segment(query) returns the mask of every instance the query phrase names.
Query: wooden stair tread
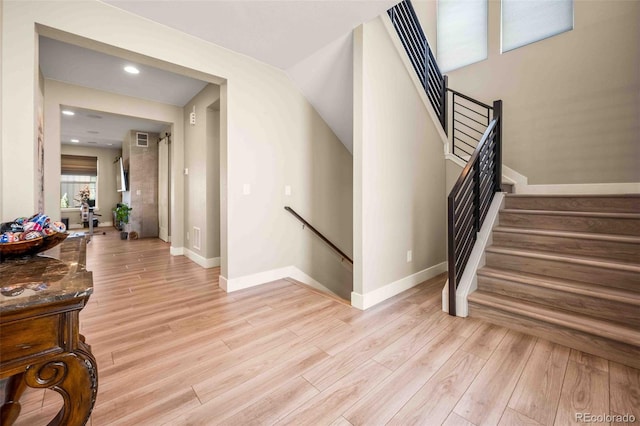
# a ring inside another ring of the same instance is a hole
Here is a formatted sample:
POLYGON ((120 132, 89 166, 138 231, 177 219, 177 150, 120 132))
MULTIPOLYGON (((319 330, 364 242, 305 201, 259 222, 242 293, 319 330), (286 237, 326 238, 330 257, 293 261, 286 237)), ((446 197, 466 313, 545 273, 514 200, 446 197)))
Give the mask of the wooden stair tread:
POLYGON ((594 240, 620 242, 635 244, 640 244, 640 236, 625 235, 598 233, 552 230, 529 228, 523 228, 504 226, 497 226, 492 230, 495 232, 514 233, 521 234, 547 236, 558 237, 594 240))
POLYGON ((640 308, 640 294, 636 292, 619 288, 598 285, 594 284, 539 275, 530 273, 507 270, 485 266, 477 271, 478 276, 507 280, 525 284, 533 286, 562 291, 569 293, 605 299, 621 303, 636 305, 640 308))
POLYGON ((630 213, 608 212, 573 211, 559 210, 543 210, 521 209, 501 209, 500 213, 516 214, 537 215, 560 216, 585 217, 607 218, 622 219, 640 219, 640 213, 630 213))
POLYGON ((532 250, 527 250, 496 246, 493 245, 486 248, 486 253, 493 253, 513 256, 517 256, 568 263, 599 267, 609 269, 621 270, 631 272, 636 272, 640 274, 640 265, 633 263, 575 255, 557 254, 559 253, 549 254, 543 252, 532 250))
POLYGON ((515 299, 478 290, 469 296, 469 302, 499 310, 513 314, 572 329, 636 346, 640 346, 640 330, 579 314, 565 311, 515 299))

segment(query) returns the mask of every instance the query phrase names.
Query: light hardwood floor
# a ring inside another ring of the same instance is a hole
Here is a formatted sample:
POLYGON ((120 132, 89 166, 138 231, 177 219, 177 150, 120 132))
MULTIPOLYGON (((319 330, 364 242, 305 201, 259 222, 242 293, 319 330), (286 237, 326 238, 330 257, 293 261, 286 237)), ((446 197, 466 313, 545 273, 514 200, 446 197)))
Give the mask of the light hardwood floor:
MULTIPOLYGON (((81 315, 81 331, 92 346, 99 368, 99 391, 91 425, 251 425, 255 424, 322 425, 485 425, 563 425, 576 423, 576 413, 633 415, 640 423, 640 371, 543 340, 474 319, 453 318, 440 311, 443 275, 362 312, 285 279, 228 295, 218 287, 219 268, 205 270, 183 257, 170 257, 167 244, 155 239, 121 241, 118 234, 110 231, 105 235, 97 235, 88 248, 88 269, 94 273, 94 293, 81 315)), ((62 399, 54 392, 29 389, 23 398, 23 411, 17 425, 44 425, 59 409, 62 399)))

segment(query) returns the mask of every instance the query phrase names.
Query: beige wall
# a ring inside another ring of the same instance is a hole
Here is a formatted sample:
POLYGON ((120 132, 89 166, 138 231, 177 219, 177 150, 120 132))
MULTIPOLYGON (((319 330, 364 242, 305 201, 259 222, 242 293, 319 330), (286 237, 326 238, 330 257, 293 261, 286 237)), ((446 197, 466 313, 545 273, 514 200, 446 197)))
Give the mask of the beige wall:
MULTIPOLYGON (((308 237, 283 209, 283 189, 286 184, 292 184, 294 193, 300 196, 299 210, 312 211, 312 206, 323 204, 325 209, 313 214, 316 222, 326 224, 331 235, 339 232, 340 243, 348 243, 351 238, 351 182, 321 181, 327 173, 319 170, 339 170, 345 175, 350 174, 352 157, 283 72, 247 57, 96 1, 70 2, 5 2, 3 25, 4 50, 2 59, 3 85, 2 172, 5 176, 24 176, 24 190, 19 191, 3 182, 3 215, 13 216, 15 211, 33 210, 33 166, 20 167, 6 160, 7 154, 33 157, 33 120, 36 37, 35 23, 44 24, 47 36, 69 39, 84 46, 129 57, 144 63, 187 74, 208 81, 223 84, 221 107, 221 172, 223 209, 221 238, 227 245, 222 251, 222 271, 229 279, 288 266, 304 261, 313 262, 313 253, 306 242, 308 237), (251 184, 251 194, 243 195, 243 184, 251 184), (320 187, 319 196, 310 193, 320 187), (13 200, 9 207, 5 200, 13 200)), ((184 167, 183 129, 174 127, 172 149, 172 226, 184 227, 183 207, 184 167)), ((183 234, 174 227, 172 231, 172 246, 183 247, 183 234)), ((182 122, 160 119, 181 126, 182 122)), ((128 105, 119 102, 118 106, 127 109, 128 105)), ((336 259, 336 268, 342 268, 336 259)))
MULTIPOLYGON (((66 144, 61 146, 59 154, 79 155, 97 157, 98 165, 98 197, 95 212, 101 215, 98 219, 101 224, 112 222, 112 210, 120 200, 120 194, 116 190, 116 165, 113 161, 122 154, 120 149, 112 149, 92 147, 75 146, 66 144)), ((64 211, 60 212, 60 216, 52 216, 57 220, 61 216, 69 219, 70 226, 79 224, 81 220, 79 209, 75 209, 72 211, 64 211)), ((78 194, 68 194, 69 199, 75 198, 78 194)), ((58 163, 61 161, 58 156, 58 163)), ((57 180, 59 187, 59 177, 57 180)))
POLYGON ((208 259, 220 257, 220 190, 220 165, 219 150, 220 146, 219 111, 216 118, 213 110, 208 109, 217 102, 219 107, 220 89, 218 85, 209 84, 184 106, 185 138, 185 162, 184 167, 189 169, 189 173, 185 178, 184 196, 185 208, 184 234, 190 233, 190 239, 185 242, 185 247, 208 259), (194 227, 200 228, 201 240, 199 249, 194 247, 193 231, 194 227), (189 124, 189 116, 194 110, 195 105, 196 125, 189 124))
POLYGON ((354 157, 354 226, 355 252, 354 291, 363 295, 442 263, 445 259, 445 163, 442 144, 434 123, 427 111, 382 21, 379 18, 358 28, 354 37, 355 42, 354 157), (407 262, 407 250, 413 251, 413 261, 407 262))
POLYGON ((640 48, 640 1, 575 1, 575 26, 573 30, 548 39, 500 54, 500 1, 492 0, 489 7, 489 59, 448 73, 450 87, 488 103, 499 98, 504 101, 503 150, 505 164, 528 177, 531 184, 639 182, 640 178, 640 48))
MULTIPOLYGON (((60 167, 60 105, 72 106, 117 114, 126 115, 158 121, 175 123, 172 148, 181 147, 183 141, 182 134, 182 108, 150 101, 114 94, 46 79, 45 84, 45 212, 52 217, 60 217, 59 201, 60 197, 59 185, 60 167)), ((177 241, 172 241, 172 246, 182 247, 182 230, 175 232, 178 236, 177 241)), ((182 204, 174 206, 175 210, 172 214, 181 215, 182 204)), ((129 151, 125 142, 122 153, 123 157, 128 159, 129 151)), ((129 190, 124 196, 123 201, 131 204, 131 195, 129 190)), ((174 164, 181 171, 182 164, 174 164)), ((127 134, 122 138, 128 140, 127 134)), ((179 172, 179 180, 183 176, 179 172)), ((116 188, 114 183, 111 188, 116 188)), ((181 152, 182 148, 176 148, 181 152)), ((23 173, 17 171, 13 173, 23 173)))

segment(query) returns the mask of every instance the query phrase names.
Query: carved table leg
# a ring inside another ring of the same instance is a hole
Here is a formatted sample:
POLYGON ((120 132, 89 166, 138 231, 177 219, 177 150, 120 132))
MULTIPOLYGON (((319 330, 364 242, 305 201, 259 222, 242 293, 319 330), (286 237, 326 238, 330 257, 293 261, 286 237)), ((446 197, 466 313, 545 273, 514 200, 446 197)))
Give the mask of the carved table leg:
POLYGON ((0 424, 10 426, 15 422, 19 415, 21 408, 19 401, 23 393, 26 388, 26 384, 24 378, 24 373, 20 373, 9 378, 6 385, 4 402, 0 409, 0 424))
POLYGON ((57 416, 50 422, 49 426, 63 425, 68 426, 81 426, 86 424, 95 403, 98 383, 96 362, 91 353, 82 349, 89 349, 80 341, 80 349, 75 352, 62 354, 50 361, 41 364, 28 367, 25 376, 26 384, 31 387, 52 389, 62 395, 64 404, 57 416))

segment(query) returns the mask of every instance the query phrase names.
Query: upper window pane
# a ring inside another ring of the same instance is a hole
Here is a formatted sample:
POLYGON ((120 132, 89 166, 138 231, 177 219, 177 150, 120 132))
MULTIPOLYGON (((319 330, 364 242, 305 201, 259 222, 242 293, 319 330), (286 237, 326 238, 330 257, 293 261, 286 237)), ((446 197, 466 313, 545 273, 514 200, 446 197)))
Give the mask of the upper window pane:
POLYGON ((502 53, 573 29, 573 0, 502 0, 502 53))
POLYGON ((437 61, 442 71, 445 72, 486 59, 487 55, 487 0, 439 0, 437 18, 437 61))

